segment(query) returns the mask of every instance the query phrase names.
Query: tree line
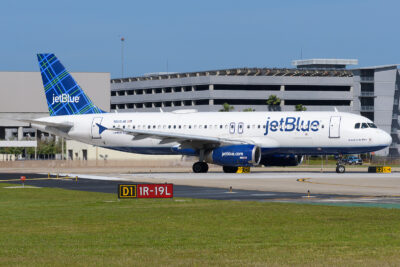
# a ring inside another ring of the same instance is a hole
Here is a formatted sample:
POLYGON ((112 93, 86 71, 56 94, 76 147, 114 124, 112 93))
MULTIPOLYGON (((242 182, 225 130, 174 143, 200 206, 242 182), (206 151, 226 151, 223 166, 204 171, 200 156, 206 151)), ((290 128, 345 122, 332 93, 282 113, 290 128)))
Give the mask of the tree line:
MULTIPOLYGON (((267 106, 268 104, 268 109, 271 111, 280 111, 280 109, 281 99, 275 95, 270 95, 268 99, 266 101, 267 106)), ((229 103, 225 103, 222 105, 222 109, 218 110, 221 112, 227 112, 232 111, 234 110, 234 106, 227 104, 229 103)), ((297 104, 296 106, 295 104, 295 111, 306 111, 307 109, 306 107, 301 104, 297 104)), ((247 108, 241 111, 246 112, 256 111, 254 110, 256 109, 251 108, 247 108)))

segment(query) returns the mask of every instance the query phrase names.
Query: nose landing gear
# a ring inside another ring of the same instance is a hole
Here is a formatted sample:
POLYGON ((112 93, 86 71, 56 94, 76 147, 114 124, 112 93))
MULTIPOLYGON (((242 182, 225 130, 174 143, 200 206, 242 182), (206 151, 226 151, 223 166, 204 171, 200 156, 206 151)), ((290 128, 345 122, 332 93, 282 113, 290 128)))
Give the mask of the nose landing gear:
POLYGON ((345 168, 344 163, 342 159, 342 155, 339 155, 336 165, 336 173, 345 173, 345 168))

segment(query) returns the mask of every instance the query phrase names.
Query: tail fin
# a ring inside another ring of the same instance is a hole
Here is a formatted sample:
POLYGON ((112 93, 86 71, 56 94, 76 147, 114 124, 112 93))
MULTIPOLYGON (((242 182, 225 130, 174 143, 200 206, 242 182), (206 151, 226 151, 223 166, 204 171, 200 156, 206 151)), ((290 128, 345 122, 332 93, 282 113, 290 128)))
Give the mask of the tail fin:
POLYGON ((89 97, 84 92, 54 54, 37 54, 46 97, 50 116, 72 115, 77 114, 84 114, 105 113, 105 112, 93 104, 89 97))

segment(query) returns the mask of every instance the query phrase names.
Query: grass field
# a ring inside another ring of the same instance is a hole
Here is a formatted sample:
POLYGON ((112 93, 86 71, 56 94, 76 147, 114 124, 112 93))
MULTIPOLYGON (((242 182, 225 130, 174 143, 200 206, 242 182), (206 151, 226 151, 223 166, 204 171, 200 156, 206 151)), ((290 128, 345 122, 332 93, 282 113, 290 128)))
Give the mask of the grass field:
POLYGON ((113 265, 142 266, 167 265, 180 266, 196 265, 201 266, 235 266, 320 265, 353 266, 367 265, 396 266, 400 265, 400 210, 394 209, 362 208, 270 203, 182 199, 168 200, 117 200, 115 195, 44 188, 38 189, 4 189, 5 184, 0 184, 0 265, 39 266, 59 266, 63 265, 84 266, 92 265, 109 266, 113 265))

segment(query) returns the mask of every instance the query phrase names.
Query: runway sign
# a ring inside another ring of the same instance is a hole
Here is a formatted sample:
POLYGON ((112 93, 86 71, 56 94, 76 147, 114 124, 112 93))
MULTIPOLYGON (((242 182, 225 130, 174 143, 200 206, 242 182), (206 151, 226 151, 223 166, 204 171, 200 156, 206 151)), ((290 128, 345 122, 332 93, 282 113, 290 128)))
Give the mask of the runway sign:
POLYGON ((173 198, 173 184, 146 184, 128 185, 118 184, 118 197, 121 198, 173 198))
POLYGON ((136 185, 125 185, 119 184, 118 187, 118 198, 136 198, 136 189, 137 189, 136 185))
POLYGON ((250 173, 250 167, 238 167, 237 173, 250 173))
POLYGON ((368 168, 368 172, 371 173, 391 173, 391 167, 387 166, 371 166, 369 167, 368 168))

